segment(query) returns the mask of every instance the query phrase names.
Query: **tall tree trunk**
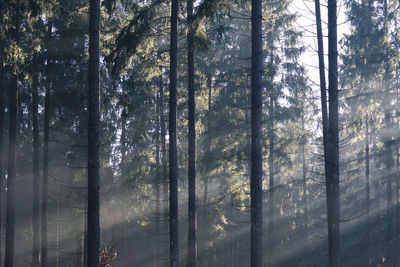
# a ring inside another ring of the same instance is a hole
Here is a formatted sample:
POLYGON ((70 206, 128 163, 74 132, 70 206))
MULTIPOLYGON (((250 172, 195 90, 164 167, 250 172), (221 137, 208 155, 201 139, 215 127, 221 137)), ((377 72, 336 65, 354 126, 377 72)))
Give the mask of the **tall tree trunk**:
POLYGON ((170 61, 170 96, 169 103, 170 101, 169 124, 169 174, 170 196, 170 211, 169 215, 170 225, 170 267, 179 267, 179 248, 178 215, 178 192, 177 169, 177 147, 176 124, 177 87, 177 52, 178 38, 177 34, 178 14, 178 0, 172 0, 171 9, 171 26, 170 61))
POLYGON ((365 212, 367 217, 366 220, 366 225, 367 231, 366 229, 367 241, 367 260, 366 264, 371 264, 371 248, 370 227, 370 163, 369 150, 370 152, 369 143, 369 127, 368 116, 367 114, 365 125, 366 136, 365 139, 365 154, 366 166, 365 173, 366 177, 365 194, 365 212))
MULTIPOLYGON (((301 143, 302 163, 302 170, 303 178, 302 176, 303 188, 303 194, 302 201, 304 213, 304 229, 305 241, 308 241, 308 211, 307 190, 307 177, 306 164, 306 160, 305 149, 306 141, 304 138, 301 143)), ((305 129, 304 125, 305 123, 304 116, 304 105, 302 105, 302 110, 301 123, 302 131, 303 133, 305 129)))
MULTIPOLYGON (((207 124, 207 132, 209 136, 207 137, 206 142, 206 152, 207 156, 210 152, 211 148, 211 140, 210 136, 211 122, 210 124, 211 116, 211 107, 212 87, 212 76, 211 74, 207 74, 207 86, 209 91, 208 92, 208 103, 207 124)), ((208 191, 209 175, 205 175, 204 180, 203 204, 203 211, 204 221, 207 222, 206 215, 207 217, 207 212, 206 208, 208 195, 208 191)))
MULTIPOLYGON (((41 228, 41 267, 47 267, 47 222, 48 218, 47 214, 48 192, 48 173, 49 169, 48 164, 48 156, 49 150, 48 146, 49 142, 49 132, 50 110, 51 79, 51 62, 49 50, 50 50, 50 45, 47 48, 46 82, 45 98, 44 111, 44 129, 43 148, 42 183, 42 204, 41 209, 42 213, 41 228)), ((49 22, 47 32, 49 39, 52 35, 52 24, 53 23, 49 22)))
POLYGON ((89 115, 88 128, 88 215, 87 213, 88 227, 87 245, 88 251, 88 267, 99 267, 100 224, 99 217, 99 208, 100 204, 99 197, 99 190, 100 188, 99 179, 99 97, 100 82, 99 75, 99 58, 100 54, 99 43, 100 15, 100 0, 90 0, 89 27, 89 74, 88 111, 89 115))
POLYGON ((193 38, 193 0, 187 0, 187 11, 188 25, 189 29, 187 38, 188 44, 188 49, 187 53, 188 59, 188 127, 188 141, 189 145, 188 150, 188 189, 189 193, 188 208, 189 219, 188 226, 188 235, 189 257, 188 262, 190 267, 197 267, 197 251, 196 228, 196 184, 195 155, 195 99, 194 76, 194 55, 193 51, 194 47, 193 38))
MULTIPOLYGON (((327 103, 326 99, 327 99, 326 93, 327 89, 326 87, 325 68, 324 58, 323 37, 321 22, 320 4, 319 0, 315 0, 315 12, 316 16, 317 34, 318 53, 319 67, 320 86, 321 98, 321 111, 322 115, 323 137, 324 156, 325 164, 325 170, 327 169, 328 157, 329 153, 328 152, 328 140, 327 142, 328 134, 328 122, 327 103)), ((325 175, 327 180, 327 172, 325 175)))
POLYGON ((16 146, 17 130, 16 132, 17 124, 17 116, 18 94, 18 80, 17 75, 18 74, 14 73, 11 78, 9 86, 9 146, 8 150, 7 185, 7 196, 6 219, 5 261, 5 266, 10 267, 14 267, 14 250, 15 228, 15 190, 16 168, 16 153, 17 151, 16 146))
POLYGON ((121 116, 121 134, 120 138, 121 152, 121 162, 120 166, 122 179, 121 180, 121 184, 123 180, 123 179, 127 179, 126 172, 126 129, 127 113, 126 109, 128 109, 124 106, 123 105, 121 116))
MULTIPOLYGON (((168 202, 169 204, 168 197, 168 174, 167 163, 166 140, 166 125, 164 111, 165 111, 164 106, 164 96, 163 81, 162 70, 161 68, 160 81, 160 112, 161 134, 161 150, 162 158, 161 156, 162 170, 162 176, 163 204, 164 202, 163 209, 163 216, 164 234, 168 233, 168 202)), ((166 254, 164 255, 167 259, 168 250, 167 246, 164 247, 166 248, 162 251, 166 254)))
POLYGON ((6 79, 4 78, 6 77, 4 68, 1 68, 0 79, 0 267, 2 266, 2 242, 3 226, 2 228, 3 222, 3 206, 4 184, 4 179, 3 162, 3 158, 4 154, 3 151, 4 147, 3 144, 4 122, 4 103, 5 83, 6 79))
MULTIPOLYGON (((208 199, 208 189, 210 178, 209 172, 207 167, 206 169, 206 173, 204 176, 204 186, 202 204, 201 216, 201 220, 198 225, 199 225, 199 230, 201 238, 200 245, 200 250, 205 250, 207 246, 209 229, 209 225, 207 205, 208 199)), ((212 82, 212 78, 211 71, 205 75, 207 79, 206 83, 208 90, 208 110, 206 116, 206 131, 207 135, 204 142, 205 150, 205 155, 209 155, 211 148, 211 137, 210 133, 211 129, 211 112, 212 82)), ((204 259, 202 262, 206 262, 204 259)))
MULTIPOLYGON (((393 229, 393 211, 392 190, 393 166, 394 164, 392 156, 392 147, 391 118, 390 99, 390 86, 389 82, 390 78, 389 45, 386 41, 384 44, 385 48, 385 52, 384 67, 385 70, 384 75, 384 80, 383 84, 386 91, 386 103, 384 103, 384 117, 385 121, 386 133, 384 136, 385 159, 386 171, 386 178, 387 190, 386 194, 387 198, 387 208, 386 212, 387 226, 387 259, 389 266, 393 266, 392 243, 393 243, 392 236, 394 234, 393 229)), ((383 27, 385 39, 389 39, 388 26, 388 5, 387 0, 384 0, 384 11, 384 23, 383 27)))
POLYGON ((275 143, 274 136, 274 101, 273 96, 270 96, 269 101, 269 116, 268 120, 269 142, 269 157, 268 161, 269 167, 269 217, 268 234, 269 242, 268 246, 269 250, 269 266, 272 266, 272 259, 274 254, 273 251, 273 244, 275 243, 273 234, 275 218, 276 214, 275 213, 275 208, 274 195, 275 191, 274 176, 274 141, 275 143))
MULTIPOLYGON (((392 259, 393 261, 392 254, 392 245, 393 225, 393 219, 392 188, 392 174, 393 168, 392 149, 391 140, 385 140, 384 144, 385 148, 385 154, 386 176, 387 190, 386 194, 387 200, 387 230, 387 259, 389 264, 393 264, 392 259)), ((385 119, 386 127, 389 128, 390 126, 390 113, 385 110, 385 119)))
POLYGON ((159 250, 160 226, 161 225, 160 220, 161 217, 160 212, 160 184, 161 180, 160 171, 160 108, 160 99, 159 94, 156 90, 156 156, 156 165, 155 188, 156 201, 155 218, 155 229, 156 235, 154 243, 154 266, 157 267, 158 265, 159 250))
MULTIPOLYGON (((396 150, 396 190, 396 203, 395 207, 396 207, 395 211, 396 215, 396 239, 395 237, 396 243, 396 251, 400 251, 400 194, 399 190, 400 186, 399 176, 400 172, 400 159, 399 144, 397 141, 396 150)), ((399 88, 397 88, 396 91, 396 103, 398 106, 399 102, 399 88)), ((399 259, 399 255, 396 255, 396 263, 397 263, 399 259)), ((397 127, 399 127, 399 122, 397 119, 397 127)))
POLYGON ((251 19, 252 23, 251 36, 252 41, 251 60, 251 172, 250 183, 251 205, 251 267, 263 267, 262 217, 262 201, 263 197, 262 190, 262 77, 263 73, 262 40, 262 0, 252 0, 252 8, 251 19))
POLYGON ((32 263, 34 266, 38 266, 40 261, 40 238, 39 240, 40 233, 39 229, 40 225, 40 218, 39 183, 39 152, 39 139, 38 116, 38 79, 37 75, 33 75, 32 92, 32 116, 33 154, 32 156, 33 160, 33 205, 32 228, 33 237, 32 258, 32 263))
MULTIPOLYGON (((10 82, 8 89, 9 105, 9 132, 8 155, 7 178, 7 195, 6 218, 5 256, 5 266, 10 267, 14 267, 14 253, 15 231, 15 212, 16 204, 15 206, 16 199, 15 194, 16 166, 17 144, 17 118, 18 96, 18 65, 13 66, 10 82)), ((19 36, 20 16, 19 11, 16 11, 13 18, 14 22, 14 27, 11 31, 11 38, 18 46, 19 40, 19 36)))
MULTIPOLYGON (((60 261, 60 183, 61 182, 57 181, 57 193, 56 212, 56 267, 59 267, 60 261)), ((84 232, 84 236, 86 233, 87 232, 84 232)), ((84 252, 86 251, 85 249, 84 252)))
POLYGON ((339 142, 338 113, 338 86, 337 39, 337 0, 328 0, 328 47, 329 69, 329 111, 328 134, 329 146, 328 151, 329 153, 326 185, 327 199, 328 232, 329 254, 329 266, 332 267, 340 266, 340 219, 339 178, 339 142))

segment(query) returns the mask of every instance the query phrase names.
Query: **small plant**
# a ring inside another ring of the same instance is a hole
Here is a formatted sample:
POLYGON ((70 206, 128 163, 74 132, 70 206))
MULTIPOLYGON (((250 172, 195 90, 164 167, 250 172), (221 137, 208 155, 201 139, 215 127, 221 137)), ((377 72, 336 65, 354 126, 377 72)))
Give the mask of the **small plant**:
POLYGON ((114 267, 111 263, 112 260, 116 258, 117 254, 116 250, 115 250, 114 246, 110 245, 104 245, 104 248, 101 250, 99 258, 100 263, 100 267, 114 267))

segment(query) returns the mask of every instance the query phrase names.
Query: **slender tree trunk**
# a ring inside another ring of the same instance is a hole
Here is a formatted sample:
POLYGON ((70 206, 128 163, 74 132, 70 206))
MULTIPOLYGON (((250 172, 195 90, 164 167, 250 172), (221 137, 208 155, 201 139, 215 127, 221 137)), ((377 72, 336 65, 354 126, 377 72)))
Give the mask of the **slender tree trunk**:
MULTIPOLYGON (((393 167, 394 164, 392 156, 392 149, 391 118, 391 114, 392 110, 388 108, 390 105, 390 87, 389 82, 390 76, 389 49, 389 45, 387 42, 384 44, 385 48, 385 56, 384 67, 385 71, 384 76, 384 85, 386 97, 386 103, 384 103, 384 115, 386 131, 387 131, 386 136, 384 136, 385 158, 386 171, 387 197, 387 208, 386 212, 387 220, 387 258, 389 266, 393 266, 393 262, 394 258, 392 254, 393 249, 392 245, 393 241, 392 236, 394 234, 393 229, 393 212, 392 189, 393 167)), ((384 0, 384 5, 383 10, 384 14, 384 23, 383 27, 385 38, 389 38, 388 35, 388 5, 387 0, 384 0)))
MULTIPOLYGON (((13 69, 8 89, 9 105, 9 134, 8 155, 7 178, 7 195, 6 218, 5 256, 5 266, 10 267, 14 267, 14 253, 15 231, 15 210, 16 206, 15 204, 16 200, 15 193, 16 168, 17 142, 17 118, 18 96, 18 65, 15 65, 13 69)), ((12 30, 11 37, 18 45, 19 41, 20 14, 17 10, 13 18, 15 27, 12 30)))
MULTIPOLYGON (((209 225, 207 205, 208 199, 208 188, 210 180, 210 175, 208 171, 208 164, 206 169, 206 173, 204 176, 204 186, 202 204, 202 216, 200 216, 199 227, 200 236, 202 237, 200 243, 200 250, 204 251, 207 247, 209 229, 209 225)), ((206 124, 206 131, 207 135, 204 142, 205 150, 205 155, 209 155, 211 148, 211 137, 210 133, 211 129, 211 113, 212 81, 212 77, 211 73, 207 73, 206 77, 208 78, 206 82, 208 90, 208 110, 206 116, 207 121, 206 124)), ((203 263, 207 262, 205 258, 202 262, 203 263)))
POLYGON ((99 215, 99 207, 100 203, 99 198, 99 191, 100 187, 99 180, 99 98, 100 81, 99 76, 99 58, 100 54, 99 45, 100 13, 100 0, 90 0, 89 27, 89 74, 88 111, 89 115, 88 132, 88 212, 87 216, 88 220, 88 234, 87 238, 88 258, 88 267, 99 267, 100 226, 99 215))
POLYGON ((3 144, 4 124, 4 104, 5 82, 5 69, 1 67, 0 88, 0 267, 3 266, 2 261, 2 242, 3 226, 2 228, 3 222, 3 202, 4 186, 4 182, 3 159, 4 154, 3 150, 4 148, 3 144))
POLYGON ((121 117, 121 135, 120 139, 121 151, 121 164, 120 166, 122 179, 126 179, 127 178, 126 175, 126 127, 127 113, 125 105, 122 110, 121 117))
POLYGON ((158 265, 159 250, 160 226, 160 217, 161 219, 160 210, 160 184, 161 180, 160 171, 160 103, 159 94, 160 93, 156 92, 156 166, 155 189, 156 200, 155 219, 155 225, 156 237, 154 243, 154 266, 157 267, 158 265))
MULTIPOLYGON (((57 180, 57 193, 56 212, 56 267, 59 267, 60 261, 60 184, 57 180)), ((85 253, 85 250, 84 251, 85 253)))
POLYGON ((327 103, 326 99, 327 99, 326 93, 327 89, 326 87, 325 68, 324 58, 323 37, 321 22, 320 4, 319 0, 315 0, 315 11, 316 15, 317 35, 318 51, 319 69, 320 85, 321 99, 321 105, 323 133, 324 156, 325 162, 325 169, 327 168, 328 156, 329 155, 328 150, 328 143, 327 139, 328 135, 328 122, 327 103))
MULTIPOLYGON (((236 244, 235 239, 234 226, 232 222, 231 221, 230 228, 230 232, 229 236, 230 238, 229 243, 230 241, 229 250, 229 256, 230 254, 229 261, 230 259, 229 265, 232 267, 234 267, 235 250, 235 246, 236 244)), ((235 218, 234 209, 234 196, 232 191, 231 190, 230 197, 231 198, 230 201, 231 202, 230 209, 230 215, 233 220, 235 218)))
MULTIPOLYGON (((393 174, 392 173, 393 169, 392 148, 391 140, 388 139, 384 141, 385 151, 386 178, 387 188, 386 196, 387 198, 387 215, 386 213, 387 219, 387 259, 389 264, 393 264, 392 249, 392 235, 394 234, 393 229, 393 221, 392 186, 392 178, 393 174)), ((390 113, 387 111, 385 111, 385 123, 387 128, 391 127, 390 126, 390 113)))
POLYGON ((169 124, 169 174, 170 196, 170 251, 170 267, 179 267, 179 248, 178 215, 178 198, 177 163, 177 147, 176 124, 177 87, 177 44, 178 38, 177 34, 178 14, 178 0, 172 0, 171 9, 171 33, 170 56, 170 96, 169 103, 170 101, 169 124))
POLYGON ((269 266, 272 266, 272 259, 274 254, 273 251, 273 245, 275 242, 273 232, 274 228, 275 216, 276 216, 275 211, 274 192, 275 194, 274 173, 274 141, 275 143, 274 136, 274 101, 272 96, 270 96, 269 111, 268 127, 269 135, 269 157, 268 161, 269 167, 269 218, 268 232, 269 242, 268 246, 269 250, 269 266))
POLYGON ((18 74, 14 73, 11 78, 9 88, 9 146, 8 150, 7 185, 7 196, 6 219, 5 261, 5 266, 10 267, 14 267, 14 249, 15 227, 15 190, 16 168, 16 146, 17 130, 16 132, 17 124, 17 116, 18 94, 18 80, 17 75, 18 74))
POLYGON ((365 212, 367 217, 366 220, 366 225, 367 231, 366 229, 367 240, 366 238, 367 246, 367 262, 366 262, 369 266, 371 263, 371 248, 370 227, 370 164, 369 149, 370 151, 369 144, 369 129, 368 114, 367 116, 365 126, 366 135, 365 140, 365 154, 366 166, 365 173, 366 177, 365 194, 365 212))
MULTIPOLYGON (((49 150, 48 146, 49 142, 49 132, 50 110, 51 79, 51 63, 49 49, 50 51, 50 46, 48 46, 46 71, 46 88, 45 93, 44 116, 44 124, 43 128, 44 132, 43 145, 43 154, 42 177, 42 204, 41 208, 42 212, 41 228, 41 267, 47 267, 47 222, 48 218, 47 214, 48 192, 48 173, 49 169, 48 164, 48 156, 49 150)), ((50 21, 48 24, 48 37, 51 38, 52 34, 52 24, 50 21)))
POLYGON ((33 156, 32 154, 33 162, 33 205, 32 228, 33 237, 32 258, 32 263, 34 266, 38 266, 40 261, 40 229, 40 214, 39 187, 40 183, 39 172, 39 139, 38 116, 38 79, 37 75, 33 75, 32 94, 32 119, 33 151, 33 156))
MULTIPOLYGON (((303 194, 302 201, 304 212, 304 234, 307 242, 308 240, 308 211, 307 190, 307 180, 306 161, 305 148, 306 140, 304 139, 301 144, 302 162, 302 169, 303 175, 302 179, 303 183, 303 194)), ((304 105, 302 108, 302 114, 301 121, 302 127, 302 131, 303 133, 305 129, 304 124, 305 123, 304 118, 304 105)))
MULTIPOLYGON (((211 106, 212 86, 212 78, 211 74, 207 74, 207 86, 209 91, 208 94, 208 104, 207 125, 207 131, 208 135, 210 135, 210 131, 211 125, 210 127, 211 113, 211 106)), ((206 219, 207 213, 206 208, 208 195, 208 191, 209 175, 205 175, 204 182, 203 203, 203 215, 206 223, 206 219)), ((211 146, 211 138, 207 136, 206 149, 207 156, 210 152, 211 146)))
MULTIPOLYGON (((396 239, 395 237, 396 243, 396 251, 400 251, 400 194, 399 190, 400 184, 399 178, 400 170, 400 157, 399 148, 399 144, 397 141, 396 150, 396 200, 396 210, 395 208, 396 216, 396 239)), ((399 103, 399 88, 397 88, 396 93, 396 100, 397 106, 399 103)), ((399 257, 400 256, 396 255, 396 264, 398 261, 399 257)), ((397 127, 399 126, 399 122, 397 120, 397 127)))
POLYGON ((336 0, 328 0, 328 46, 329 68, 329 118, 328 129, 329 151, 326 187, 327 195, 328 229, 329 257, 329 263, 330 267, 340 266, 340 224, 339 173, 339 142, 338 113, 338 84, 337 41, 337 4, 336 0))
POLYGON ((262 219, 262 201, 263 197, 262 190, 262 77, 263 73, 262 40, 262 0, 252 0, 252 8, 251 19, 252 23, 251 36, 252 41, 251 70, 251 175, 250 179, 251 207, 251 267, 263 267, 262 219))
POLYGON ((196 224, 196 191, 195 148, 196 145, 195 140, 195 99, 194 76, 194 57, 193 48, 194 50, 193 37, 193 0, 187 0, 187 14, 189 31, 187 36, 188 44, 188 49, 187 53, 188 59, 188 127, 188 139, 189 143, 188 152, 188 183, 189 199, 188 207, 189 221, 188 225, 189 227, 188 232, 189 260, 189 267, 197 267, 197 255, 196 224))
MULTIPOLYGON (((387 219, 387 259, 389 264, 393 264, 392 259, 393 261, 392 254, 392 246, 393 224, 393 214, 392 210, 393 206, 392 201, 392 174, 393 168, 392 149, 391 144, 389 139, 384 142, 385 146, 385 152, 386 176, 387 190, 386 194, 387 200, 387 215, 386 213, 387 219)), ((385 117, 386 127, 389 127, 390 123, 390 116, 389 112, 386 112, 385 117)))
MULTIPOLYGON (((164 96, 163 83, 162 70, 161 68, 160 81, 160 88, 159 86, 160 94, 160 112, 161 134, 161 150, 162 158, 161 156, 162 164, 162 177, 163 203, 164 233, 167 234, 168 232, 168 217, 169 219, 168 210, 168 173, 166 145, 166 125, 164 111, 165 111, 164 106, 164 96)), ((167 259, 168 251, 167 245, 164 250, 164 255, 167 259)))

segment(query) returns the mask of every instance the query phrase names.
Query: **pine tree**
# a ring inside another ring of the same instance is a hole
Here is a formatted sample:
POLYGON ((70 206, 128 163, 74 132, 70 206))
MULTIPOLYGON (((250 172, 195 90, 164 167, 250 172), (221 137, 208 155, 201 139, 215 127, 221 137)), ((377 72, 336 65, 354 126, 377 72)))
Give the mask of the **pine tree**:
POLYGON ((99 266, 100 227, 99 192, 100 188, 99 181, 99 123, 99 101, 100 79, 99 75, 100 61, 99 37, 100 23, 100 0, 90 0, 90 7, 89 32, 89 90, 88 97, 89 103, 88 110, 89 114, 88 129, 88 212, 87 216, 88 232, 87 237, 88 259, 88 267, 95 267, 99 266))

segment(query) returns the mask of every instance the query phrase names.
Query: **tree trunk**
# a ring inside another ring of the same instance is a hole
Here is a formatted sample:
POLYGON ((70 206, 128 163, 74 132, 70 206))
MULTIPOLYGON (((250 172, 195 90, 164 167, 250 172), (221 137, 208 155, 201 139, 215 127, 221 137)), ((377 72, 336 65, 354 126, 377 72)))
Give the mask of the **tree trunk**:
MULTIPOLYGON (((308 239, 308 211, 307 190, 307 179, 306 162, 305 147, 306 141, 304 138, 301 143, 302 163, 302 170, 303 178, 302 176, 303 188, 303 194, 302 201, 304 213, 304 230, 305 240, 307 243, 308 239)), ((304 117, 304 106, 302 106, 302 115, 301 119, 302 131, 303 133, 305 129, 304 124, 305 124, 304 117)))
POLYGON ((365 212, 367 217, 366 220, 366 225, 367 231, 366 229, 367 240, 366 238, 367 246, 367 260, 366 264, 369 265, 371 264, 371 248, 370 227, 370 171, 369 142, 369 129, 368 114, 367 116, 365 126, 366 135, 365 140, 365 154, 366 166, 365 173, 366 177, 365 194, 365 212))
POLYGON ((89 115, 88 128, 88 215, 88 234, 87 238, 88 258, 88 267, 99 267, 99 250, 100 236, 99 207, 100 203, 99 198, 99 140, 99 87, 100 83, 99 74, 99 55, 100 57, 99 42, 100 14, 100 0, 90 0, 89 35, 89 74, 88 111, 89 115))
POLYGON ((123 179, 127 179, 126 172, 126 127, 127 113, 125 105, 122 109, 121 118, 121 135, 120 139, 121 151, 121 162, 120 166, 122 179, 121 180, 121 184, 123 181, 123 179))
POLYGON ((196 145, 195 140, 195 99, 194 76, 194 55, 193 51, 194 47, 193 40, 193 0, 187 0, 187 14, 189 31, 187 36, 188 46, 187 57, 188 55, 188 128, 188 140, 189 144, 188 151, 188 190, 189 194, 188 207, 189 220, 188 225, 188 235, 189 257, 188 262, 190 267, 197 267, 197 251, 196 228, 196 191, 195 148, 196 145))
MULTIPOLYGON (((60 259, 60 183, 61 182, 57 181, 57 193, 56 212, 56 267, 59 267, 60 259)), ((86 233, 87 232, 84 232, 84 237, 86 233)), ((84 251, 85 253, 85 250, 84 251)))
MULTIPOLYGON (((400 251, 400 194, 399 190, 400 184, 399 178, 400 170, 400 161, 399 142, 397 142, 396 149, 396 190, 396 207, 395 211, 396 213, 396 239, 395 237, 396 243, 396 251, 400 251)), ((399 102, 399 88, 397 88, 396 91, 396 103, 398 106, 399 102)), ((396 255, 396 263, 397 263, 399 259, 399 255, 396 255)), ((399 127, 399 122, 397 119, 397 127, 399 127)))
POLYGON ((4 153, 3 152, 4 147, 3 146, 4 123, 4 103, 5 83, 6 79, 4 78, 6 77, 4 68, 1 68, 0 87, 0 267, 2 266, 2 244, 1 240, 2 240, 3 229, 2 224, 3 226, 3 209, 4 181, 3 160, 4 153))
MULTIPOLYGON (((48 221, 47 213, 47 209, 48 181, 48 156, 49 150, 48 146, 49 140, 49 132, 50 110, 51 79, 50 77, 51 67, 51 62, 49 53, 50 47, 48 47, 46 69, 46 89, 45 93, 44 116, 44 130, 43 149, 42 182, 42 204, 41 208, 42 212, 41 229, 41 267, 47 267, 47 219, 48 221)), ((52 31, 52 23, 49 22, 48 27, 48 35, 51 39, 52 31)))
POLYGON ((160 212, 160 184, 161 180, 160 173, 160 101, 158 92, 156 92, 156 156, 156 164, 155 187, 156 202, 155 217, 155 229, 156 235, 154 243, 154 266, 157 267, 158 265, 159 244, 160 232, 160 217, 161 219, 160 212))
MULTIPOLYGON (((329 153, 328 152, 328 143, 327 139, 328 135, 328 120, 326 96, 326 92, 327 88, 326 89, 325 66, 324 59, 323 36, 321 22, 320 4, 319 0, 315 0, 315 10, 316 15, 317 35, 318 51, 319 69, 320 85, 321 99, 321 109, 322 115, 323 137, 324 156, 325 164, 325 170, 327 169, 328 157, 329 153)), ((326 178, 327 180, 327 174, 325 174, 326 178)))
POLYGON ((338 84, 337 41, 337 4, 336 0, 328 0, 328 47, 329 69, 329 111, 328 136, 329 144, 328 153, 329 151, 326 187, 327 195, 328 234, 329 254, 329 266, 332 267, 340 266, 340 224, 339 173, 339 142, 338 113, 338 84))
POLYGON ((269 102, 269 117, 268 121, 269 141, 269 157, 268 161, 269 167, 269 221, 268 230, 269 246, 268 244, 269 252, 269 266, 272 266, 272 258, 274 254, 273 251, 273 244, 275 243, 273 234, 275 218, 276 214, 275 213, 275 208, 274 195, 275 191, 274 176, 274 122, 274 101, 272 96, 270 96, 269 102))
MULTIPOLYGON (((18 96, 18 64, 13 67, 8 89, 9 105, 9 132, 8 155, 7 178, 7 195, 6 218, 5 256, 5 266, 10 267, 14 267, 14 253, 15 231, 15 212, 16 204, 15 206, 16 199, 15 194, 16 166, 17 144, 17 118, 18 96)), ((11 38, 18 46, 19 40, 20 13, 17 10, 13 18, 15 27, 12 29, 11 38)))
MULTIPOLYGON (((212 86, 212 78, 211 74, 207 74, 207 86, 209 91, 208 94, 208 103, 207 124, 207 132, 209 136, 207 137, 206 146, 206 152, 207 156, 210 153, 211 145, 210 131, 211 125, 210 127, 211 113, 211 106, 212 86)), ((203 214, 205 222, 207 221, 206 219, 207 213, 206 209, 208 194, 208 190, 209 176, 207 173, 204 178, 204 182, 203 203, 203 214)))
POLYGON ((17 124, 17 116, 18 94, 18 80, 17 75, 18 74, 14 73, 11 78, 9 88, 9 137, 8 160, 7 175, 7 196, 6 219, 5 262, 5 266, 10 267, 14 267, 14 249, 15 227, 15 190, 16 168, 16 142, 17 134, 16 130, 17 124))
POLYGON ((40 238, 39 240, 40 232, 39 228, 40 226, 40 216, 39 185, 40 181, 39 174, 39 139, 38 116, 38 78, 37 74, 33 75, 32 92, 32 132, 33 138, 32 142, 33 146, 33 153, 32 157, 33 161, 33 205, 32 228, 33 239, 32 256, 32 263, 34 266, 38 266, 40 259, 40 238))
POLYGON ((177 34, 178 14, 178 0, 172 0, 171 9, 171 32, 170 55, 170 93, 169 132, 169 174, 170 196, 170 241, 170 267, 179 267, 179 248, 178 215, 178 192, 177 169, 177 147, 176 124, 177 92, 177 50, 178 38, 177 34))
POLYGON ((250 182, 251 204, 251 267, 263 267, 262 222, 262 149, 262 77, 263 73, 262 40, 262 0, 252 0, 252 9, 251 18, 252 23, 251 36, 252 43, 251 56, 251 173, 250 182))
MULTIPOLYGON (((160 80, 160 112, 161 134, 161 150, 162 158, 161 156, 162 164, 162 176, 163 204, 164 202, 163 209, 163 217, 164 233, 167 234, 168 232, 168 217, 169 219, 168 212, 168 174, 167 163, 166 140, 166 128, 164 111, 164 97, 163 82, 162 71, 161 69, 160 80)), ((164 255, 167 259, 168 250, 166 245, 163 251, 166 254, 164 255)))
MULTIPOLYGON (((392 190, 393 166, 394 164, 392 156, 392 148, 391 117, 390 100, 390 86, 389 82, 390 78, 389 45, 386 41, 385 44, 385 50, 384 69, 385 69, 384 76, 384 85, 387 103, 384 103, 384 116, 386 132, 383 138, 385 155, 384 159, 386 167, 386 175, 387 193, 386 191, 387 203, 386 217, 387 223, 387 259, 389 266, 393 266, 393 260, 394 258, 392 254, 393 249, 392 244, 393 243, 392 236, 394 234, 393 227, 393 211, 392 190)), ((385 37, 388 38, 388 5, 387 0, 384 0, 383 13, 384 11, 384 22, 383 29, 385 37)))

